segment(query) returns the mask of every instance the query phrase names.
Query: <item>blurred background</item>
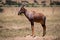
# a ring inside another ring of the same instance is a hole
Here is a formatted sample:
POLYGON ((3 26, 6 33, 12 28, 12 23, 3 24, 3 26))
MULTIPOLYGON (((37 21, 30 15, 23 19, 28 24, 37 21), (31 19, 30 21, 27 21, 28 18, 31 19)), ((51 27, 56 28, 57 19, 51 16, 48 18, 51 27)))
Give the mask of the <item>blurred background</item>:
POLYGON ((13 6, 19 6, 23 4, 25 4, 27 6, 35 6, 33 5, 37 6, 39 5, 40 6, 45 6, 56 5, 60 5, 60 0, 0 0, 0 6, 10 6, 8 5, 13 6))

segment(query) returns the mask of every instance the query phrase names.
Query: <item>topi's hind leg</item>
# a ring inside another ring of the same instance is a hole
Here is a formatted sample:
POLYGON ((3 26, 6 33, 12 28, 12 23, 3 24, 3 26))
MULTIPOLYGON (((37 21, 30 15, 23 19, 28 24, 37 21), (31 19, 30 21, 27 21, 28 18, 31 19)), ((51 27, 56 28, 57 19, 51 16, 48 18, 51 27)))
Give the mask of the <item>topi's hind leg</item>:
POLYGON ((43 29, 43 36, 45 36, 46 32, 46 25, 42 25, 43 29))
POLYGON ((42 22, 43 32, 43 36, 45 36, 46 32, 46 27, 45 23, 46 21, 46 17, 44 17, 42 22))

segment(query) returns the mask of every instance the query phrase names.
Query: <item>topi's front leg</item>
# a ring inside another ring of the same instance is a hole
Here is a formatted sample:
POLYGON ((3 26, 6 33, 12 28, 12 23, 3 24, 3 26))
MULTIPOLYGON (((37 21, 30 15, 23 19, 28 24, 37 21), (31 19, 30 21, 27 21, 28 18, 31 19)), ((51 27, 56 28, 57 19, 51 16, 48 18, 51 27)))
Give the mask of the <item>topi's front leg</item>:
POLYGON ((34 36, 34 26, 31 26, 32 32, 32 36, 34 36))
POLYGON ((30 36, 34 36, 34 22, 31 22, 31 23, 32 35, 30 36))

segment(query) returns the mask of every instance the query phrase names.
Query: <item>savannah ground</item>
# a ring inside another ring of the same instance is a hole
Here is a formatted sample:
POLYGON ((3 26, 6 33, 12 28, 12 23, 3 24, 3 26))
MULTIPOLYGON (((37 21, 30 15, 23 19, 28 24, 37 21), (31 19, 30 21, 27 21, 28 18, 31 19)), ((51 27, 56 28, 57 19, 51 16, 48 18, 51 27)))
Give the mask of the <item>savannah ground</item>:
MULTIPOLYGON (((35 39, 34 38, 27 36, 30 35, 31 35, 31 27, 30 23, 27 19, 23 14, 19 16, 18 17, 18 12, 20 8, 21 7, 1 7, 4 9, 2 13, 0 13, 0 40, 27 40, 31 39, 29 40, 33 40, 35 39), (25 36, 26 36, 26 37, 25 38, 25 36), (26 38, 27 38, 28 39, 26 39, 26 38)), ((47 18, 46 23, 46 24, 47 29, 45 37, 42 37, 42 33, 43 31, 42 27, 40 23, 35 23, 34 27, 35 29, 35 34, 37 37, 35 40, 60 40, 60 7, 26 7, 27 10, 31 11, 35 10, 34 11, 43 13, 47 18), (44 38, 45 38, 46 39, 44 39, 44 38)))

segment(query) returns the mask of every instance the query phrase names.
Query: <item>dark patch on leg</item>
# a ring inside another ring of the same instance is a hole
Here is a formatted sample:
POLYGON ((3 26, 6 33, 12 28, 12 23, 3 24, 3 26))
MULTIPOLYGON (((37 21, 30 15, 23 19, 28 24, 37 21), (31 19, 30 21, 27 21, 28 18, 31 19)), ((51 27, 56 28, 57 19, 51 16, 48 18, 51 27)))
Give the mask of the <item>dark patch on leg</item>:
POLYGON ((46 22, 46 17, 44 17, 43 21, 44 25, 43 23, 44 26, 46 22))

